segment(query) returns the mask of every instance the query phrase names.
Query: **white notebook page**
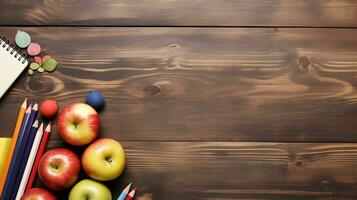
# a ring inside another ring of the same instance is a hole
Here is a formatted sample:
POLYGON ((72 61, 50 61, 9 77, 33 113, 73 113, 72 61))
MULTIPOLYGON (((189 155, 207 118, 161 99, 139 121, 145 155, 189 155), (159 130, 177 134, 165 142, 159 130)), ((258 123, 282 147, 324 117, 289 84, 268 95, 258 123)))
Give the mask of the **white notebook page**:
POLYGON ((1 39, 0 40, 0 99, 4 94, 10 87, 26 67, 28 65, 28 61, 20 55, 18 55, 16 59, 15 56, 17 53, 15 50, 12 55, 11 53, 13 50, 12 48, 1 39), (20 57, 20 62, 19 60, 20 57))

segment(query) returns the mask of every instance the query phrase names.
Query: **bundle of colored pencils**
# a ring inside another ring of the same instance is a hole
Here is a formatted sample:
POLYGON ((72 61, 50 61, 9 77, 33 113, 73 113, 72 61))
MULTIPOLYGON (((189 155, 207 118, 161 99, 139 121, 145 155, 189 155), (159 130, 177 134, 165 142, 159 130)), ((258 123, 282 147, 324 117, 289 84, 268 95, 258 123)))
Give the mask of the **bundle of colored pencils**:
POLYGON ((137 189, 135 188, 129 192, 132 185, 132 183, 131 183, 122 191, 117 200, 133 200, 137 189))
POLYGON ((7 153, 6 159, 3 166, 0 178, 0 186, 1 200, 20 200, 25 191, 29 190, 32 186, 35 178, 39 161, 45 150, 51 128, 51 124, 49 123, 44 132, 42 123, 40 126, 37 118, 38 114, 38 104, 28 105, 26 98, 20 108, 17 119, 10 146, 7 153))

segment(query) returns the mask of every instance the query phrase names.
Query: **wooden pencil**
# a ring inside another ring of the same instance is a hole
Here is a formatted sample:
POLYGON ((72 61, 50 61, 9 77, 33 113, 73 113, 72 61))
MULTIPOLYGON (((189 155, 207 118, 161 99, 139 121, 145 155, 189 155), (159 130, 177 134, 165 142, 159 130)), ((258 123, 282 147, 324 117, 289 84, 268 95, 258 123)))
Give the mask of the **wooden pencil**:
POLYGON ((4 164, 2 172, 0 178, 0 195, 1 195, 5 182, 13 155, 18 138, 20 131, 21 126, 24 118, 25 112, 27 108, 27 99, 26 97, 22 104, 19 111, 16 123, 15 128, 13 132, 12 140, 10 146, 9 150, 8 155, 4 164))
POLYGON ((15 179, 15 182, 14 182, 12 198, 10 199, 15 199, 15 198, 17 195, 20 184, 23 177, 26 166, 30 153, 38 128, 38 120, 36 120, 33 124, 33 125, 30 132, 27 143, 23 152, 22 158, 19 162, 19 170, 15 179))
MULTIPOLYGON (((20 200, 25 191, 26 186, 28 182, 32 167, 35 160, 38 149, 43 135, 43 125, 42 123, 37 131, 37 132, 32 146, 28 160, 26 164, 26 167, 22 177, 18 192, 15 199, 18 200, 20 200)), ((50 125, 51 124, 47 125, 50 126, 50 125)))
POLYGON ((126 187, 122 192, 118 198, 117 200, 125 200, 126 197, 130 190, 132 183, 131 183, 127 186, 126 187))
POLYGON ((126 200, 133 200, 137 189, 135 187, 127 196, 125 199, 126 200))
POLYGON ((44 153, 49 137, 49 135, 51 131, 51 121, 46 128, 43 134, 36 156, 33 166, 31 170, 30 176, 27 184, 25 192, 29 191, 32 187, 37 173, 37 169, 41 158, 44 153))
POLYGON ((32 125, 37 116, 38 106, 38 104, 35 104, 30 112, 30 116, 29 116, 27 121, 25 127, 23 127, 24 131, 21 131, 17 145, 16 144, 14 155, 10 165, 10 168, 8 176, 5 182, 4 189, 2 190, 7 191, 2 193, 2 197, 1 200, 10 200, 12 195, 13 195, 14 186, 16 181, 17 175, 20 169, 20 166, 25 164, 26 163, 21 164, 23 153, 25 148, 27 144, 28 138, 29 137, 32 125))
POLYGON ((8 191, 11 186, 10 185, 10 180, 14 173, 14 168, 16 157, 18 153, 20 144, 23 139, 26 127, 27 124, 31 113, 32 105, 30 105, 27 109, 25 113, 24 119, 23 119, 16 145, 15 146, 14 152, 11 160, 9 170, 4 184, 3 191, 7 191, 6 192, 2 192, 0 200, 5 200, 5 195, 10 192, 8 192, 8 191))

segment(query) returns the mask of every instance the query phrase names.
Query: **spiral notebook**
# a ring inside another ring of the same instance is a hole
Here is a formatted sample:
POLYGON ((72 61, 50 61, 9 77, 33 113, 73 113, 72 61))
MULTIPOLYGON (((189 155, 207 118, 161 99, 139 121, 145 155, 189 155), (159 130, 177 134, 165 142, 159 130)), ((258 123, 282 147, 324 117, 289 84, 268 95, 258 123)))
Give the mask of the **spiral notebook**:
POLYGON ((0 97, 1 99, 4 94, 10 87, 27 66, 29 62, 27 58, 22 54, 20 50, 16 49, 14 45, 9 42, 9 41, 2 37, 0 37, 0 97))

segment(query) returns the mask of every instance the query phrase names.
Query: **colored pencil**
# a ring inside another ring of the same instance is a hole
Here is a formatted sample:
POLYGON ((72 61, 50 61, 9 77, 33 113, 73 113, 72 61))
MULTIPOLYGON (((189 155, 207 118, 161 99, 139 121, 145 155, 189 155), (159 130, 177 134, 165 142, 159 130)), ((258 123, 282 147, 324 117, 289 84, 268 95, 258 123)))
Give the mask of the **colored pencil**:
POLYGON ((30 115, 28 119, 24 128, 25 129, 22 134, 22 136, 20 132, 19 142, 16 146, 13 158, 11 162, 10 167, 9 173, 5 183, 4 189, 5 193, 2 193, 2 197, 1 200, 10 200, 12 195, 13 195, 14 187, 16 182, 17 174, 19 173, 20 167, 21 165, 25 165, 27 163, 21 163, 23 157, 23 153, 27 144, 27 143, 33 123, 37 116, 38 106, 38 104, 35 104, 32 108, 30 115))
POLYGON ((3 189, 3 191, 7 191, 1 194, 1 200, 5 200, 5 196, 8 195, 9 195, 9 188, 11 188, 11 187, 10 183, 12 178, 14 178, 15 170, 15 161, 19 155, 19 148, 23 139, 25 132, 26 126, 29 120, 31 113, 32 105, 30 105, 27 109, 25 113, 24 119, 23 119, 16 145, 15 144, 15 149, 11 160, 9 169, 5 182, 3 189))
POLYGON ((49 135, 51 131, 51 121, 47 126, 43 134, 36 156, 33 166, 31 170, 30 176, 28 182, 26 186, 26 192, 30 190, 32 187, 37 173, 37 169, 41 158, 46 148, 47 142, 49 138, 49 135))
POLYGON ((14 191, 11 199, 15 199, 15 198, 17 195, 20 184, 22 179, 30 153, 38 128, 38 120, 36 120, 33 124, 33 125, 30 132, 27 143, 23 152, 22 159, 20 162, 20 165, 19 170, 17 176, 15 180, 15 185, 14 183, 13 191, 14 191))
POLYGON ((5 182, 8 172, 13 155, 18 138, 20 131, 27 107, 27 99, 26 97, 22 104, 19 111, 16 123, 15 128, 13 132, 12 140, 10 146, 9 150, 8 155, 4 164, 3 169, 1 173, 0 180, 0 195, 1 195, 5 182))
POLYGON ((120 195, 117 200, 125 200, 126 197, 129 192, 129 191, 131 187, 132 183, 130 183, 122 192, 120 195))
MULTIPOLYGON (((40 144, 43 134, 43 125, 42 123, 37 131, 37 132, 32 146, 28 160, 26 164, 26 167, 22 177, 18 192, 17 191, 16 200, 20 200, 25 191, 26 186, 29 178, 34 161, 40 144)), ((47 130, 47 127, 46 128, 47 130)))
POLYGON ((125 199, 126 200, 133 200, 137 189, 135 187, 127 196, 125 199))

